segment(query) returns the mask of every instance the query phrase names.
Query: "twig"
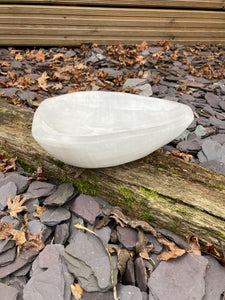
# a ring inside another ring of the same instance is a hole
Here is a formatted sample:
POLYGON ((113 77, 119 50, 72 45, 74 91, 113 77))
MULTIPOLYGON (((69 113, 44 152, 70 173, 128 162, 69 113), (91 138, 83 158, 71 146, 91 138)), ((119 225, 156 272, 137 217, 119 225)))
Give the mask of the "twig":
POLYGON ((113 286, 113 290, 114 300, 119 300, 117 294, 116 285, 114 280, 114 276, 113 265, 112 258, 110 253, 109 250, 105 244, 97 234, 91 230, 77 223, 73 226, 77 228, 78 229, 85 230, 97 237, 100 241, 104 247, 108 255, 110 263, 111 269, 111 281, 113 286))

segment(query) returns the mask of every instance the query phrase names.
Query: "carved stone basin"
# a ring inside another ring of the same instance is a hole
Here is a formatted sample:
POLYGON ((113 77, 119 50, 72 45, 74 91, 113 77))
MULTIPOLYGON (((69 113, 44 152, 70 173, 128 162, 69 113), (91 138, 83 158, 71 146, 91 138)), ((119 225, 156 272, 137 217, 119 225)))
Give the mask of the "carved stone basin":
POLYGON ((80 92, 72 93, 47 99, 41 103, 34 116, 32 128, 32 133, 37 142, 48 152, 54 157, 68 164, 85 168, 96 168, 114 166, 141 158, 161 147, 180 135, 193 120, 193 114, 191 109, 186 105, 171 101, 124 93, 96 91, 80 92))

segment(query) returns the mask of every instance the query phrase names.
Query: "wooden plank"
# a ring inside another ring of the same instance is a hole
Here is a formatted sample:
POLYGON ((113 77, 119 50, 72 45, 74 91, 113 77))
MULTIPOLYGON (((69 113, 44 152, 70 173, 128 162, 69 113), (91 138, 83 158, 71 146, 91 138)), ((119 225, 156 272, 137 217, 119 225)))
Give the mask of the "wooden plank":
POLYGON ((83 5, 94 6, 99 5, 97 6, 122 7, 153 7, 174 8, 209 9, 214 9, 212 10, 220 9, 224 9, 225 5, 225 0, 202 0, 198 1, 192 0, 146 0, 139 1, 135 0, 122 0, 124 1, 116 0, 75 0, 0 0, 0 3, 5 3, 10 4, 14 3, 19 4, 40 4, 63 5, 83 5))
POLYGON ((108 27, 106 28, 94 26, 54 26, 50 25, 46 27, 47 26, 41 25, 18 25, 15 27, 14 25, 2 24, 0 30, 0 35, 33 35, 43 35, 45 34, 51 36, 65 35, 66 36, 91 36, 95 37, 108 36, 114 36, 127 38, 128 37, 137 36, 145 38, 147 37, 160 36, 164 38, 169 37, 171 38, 176 37, 197 37, 202 38, 207 37, 207 38, 216 36, 218 38, 225 38, 225 29, 199 29, 191 28, 187 29, 183 28, 179 29, 161 28, 157 28, 149 29, 124 27, 122 28, 108 27))
POLYGON ((60 25, 73 26, 102 26, 109 27, 107 26, 120 27, 126 26, 133 27, 141 27, 145 28, 149 27, 154 28, 162 28, 166 27, 175 28, 221 28, 221 29, 225 28, 225 19, 208 20, 204 19, 195 19, 189 18, 185 19, 179 18, 144 18, 128 18, 115 17, 111 16, 110 18, 98 17, 86 16, 88 17, 71 16, 67 17, 56 15, 47 15, 43 17, 39 15, 32 16, 28 15, 12 14, 5 14, 0 16, 0 24, 28 25, 60 25))
POLYGON ((16 14, 29 14, 31 15, 36 14, 47 15, 51 14, 56 15, 67 15, 90 16, 106 16, 135 17, 149 17, 147 18, 156 17, 160 18, 165 17, 175 18, 178 16, 182 18, 190 18, 190 17, 199 19, 199 17, 208 19, 221 19, 225 18, 225 12, 221 11, 205 11, 207 10, 199 11, 191 10, 159 9, 151 9, 113 8, 91 7, 81 7, 57 6, 25 5, 8 5, 2 4, 0 7, 0 13, 3 14, 15 13, 16 14))

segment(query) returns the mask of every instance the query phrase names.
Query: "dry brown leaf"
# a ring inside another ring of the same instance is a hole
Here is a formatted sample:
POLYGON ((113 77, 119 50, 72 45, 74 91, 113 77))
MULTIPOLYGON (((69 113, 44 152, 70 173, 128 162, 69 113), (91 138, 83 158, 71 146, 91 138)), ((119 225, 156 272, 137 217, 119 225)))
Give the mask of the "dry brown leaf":
POLYGON ((0 171, 4 173, 5 173, 10 170, 13 169, 15 171, 17 167, 16 164, 16 162, 17 158, 13 158, 9 159, 6 157, 6 154, 3 150, 0 154, 0 159, 2 162, 0 165, 0 171))
POLYGON ((23 206, 23 204, 28 200, 33 198, 25 197, 22 195, 17 195, 14 199, 14 201, 13 202, 10 196, 8 196, 7 204, 10 215, 14 218, 18 218, 17 214, 25 210, 27 210, 26 206, 23 206))
POLYGON ((40 206, 36 204, 33 205, 36 207, 36 212, 33 213, 33 216, 39 218, 40 219, 41 214, 48 209, 47 208, 46 206, 40 206))
POLYGON ((29 231, 27 231, 28 239, 24 245, 25 248, 27 249, 34 250, 39 252, 41 250, 45 247, 45 245, 42 239, 42 230, 39 235, 34 233, 32 233, 29 231))
POLYGON ((209 243, 205 246, 207 246, 206 250, 204 251, 205 253, 214 257, 219 260, 224 267, 225 267, 225 257, 222 257, 219 252, 218 252, 213 244, 209 243))
POLYGON ((58 53, 54 55, 53 56, 53 61, 59 60, 60 59, 64 57, 64 54, 62 53, 58 53))
POLYGON ((71 284, 71 291, 76 300, 80 300, 83 294, 83 290, 79 284, 77 283, 73 283, 75 284, 71 284))
POLYGON ((22 230, 17 230, 13 228, 13 224, 10 224, 10 225, 6 223, 0 223, 0 239, 5 239, 11 236, 13 241, 14 239, 16 243, 16 246, 18 246, 18 251, 20 250, 23 245, 24 245, 26 241, 25 232, 22 230))
POLYGON ((117 256, 118 257, 117 266, 121 276, 122 277, 125 272, 127 263, 127 261, 131 258, 129 250, 125 248, 120 249, 118 248, 114 249, 116 250, 117 256))
POLYGON ((47 80, 49 77, 47 74, 46 70, 37 80, 39 84, 39 85, 43 90, 47 91, 48 87, 47 80))
POLYGON ((193 157, 192 155, 181 152, 180 151, 178 148, 176 148, 172 151, 172 155, 177 157, 187 162, 191 161, 192 159, 193 161, 193 157))
POLYGON ((172 258, 177 258, 181 256, 187 252, 186 250, 182 249, 175 244, 174 242, 170 241, 165 238, 161 236, 160 236, 157 238, 160 243, 167 246, 170 249, 168 250, 163 252, 157 257, 157 261, 158 259, 166 261, 172 258))

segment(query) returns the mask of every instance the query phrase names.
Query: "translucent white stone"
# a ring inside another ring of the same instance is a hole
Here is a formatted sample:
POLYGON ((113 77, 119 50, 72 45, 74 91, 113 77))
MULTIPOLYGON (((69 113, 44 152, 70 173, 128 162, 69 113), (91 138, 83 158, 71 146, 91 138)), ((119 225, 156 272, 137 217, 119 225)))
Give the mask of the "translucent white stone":
POLYGON ((48 152, 54 157, 68 164, 85 168, 93 168, 106 167, 118 165, 141 158, 161 147, 180 135, 193 120, 193 115, 192 111, 188 106, 171 101, 124 93, 96 91, 88 92, 77 92, 47 99, 41 103, 34 116, 32 128, 32 133, 37 142, 48 152))

